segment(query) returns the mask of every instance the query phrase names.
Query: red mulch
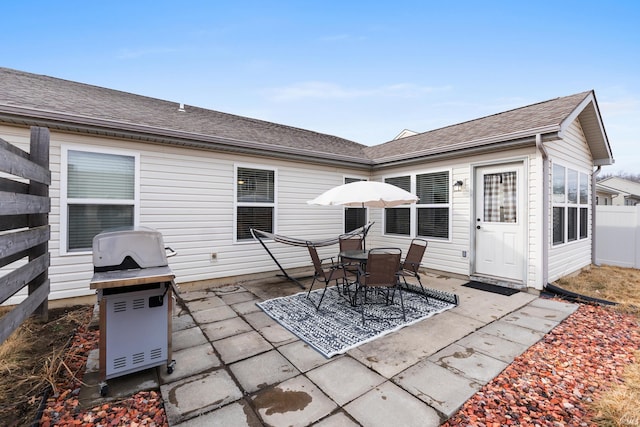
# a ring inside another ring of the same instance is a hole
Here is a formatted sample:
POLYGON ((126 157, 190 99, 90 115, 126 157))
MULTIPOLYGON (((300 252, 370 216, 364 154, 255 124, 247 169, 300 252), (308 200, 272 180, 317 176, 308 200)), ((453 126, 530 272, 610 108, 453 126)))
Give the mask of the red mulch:
POLYGON ((459 411, 442 426, 460 426, 500 427, 505 426, 595 426, 594 415, 590 410, 589 403, 597 399, 600 394, 614 383, 619 382, 625 367, 635 361, 633 353, 640 348, 640 333, 637 317, 617 313, 610 309, 582 304, 579 309, 537 343, 520 356, 498 376, 467 401, 459 411))
MULTIPOLYGON (((613 383, 618 382, 625 367, 634 361, 633 353, 640 348, 640 333, 637 318, 597 306, 581 305, 578 310, 536 344, 520 356, 497 377, 478 392, 451 418, 443 426, 466 426, 495 427, 510 426, 594 426, 594 414, 590 412, 588 403, 594 400, 613 383)), ((84 410, 79 407, 78 394, 88 352, 97 346, 99 332, 79 328, 65 362, 73 376, 69 372, 58 382, 57 393, 49 398, 41 420, 41 426, 168 426, 161 396, 155 391, 141 392, 127 399, 84 410)))
POLYGON ((80 390, 82 377, 85 370, 87 357, 91 350, 97 348, 99 337, 99 331, 80 327, 77 331, 65 358, 65 364, 68 369, 64 371, 64 375, 59 379, 56 390, 47 400, 47 405, 41 418, 41 427, 58 426, 144 426, 153 427, 168 426, 167 420, 160 393, 156 391, 147 391, 141 392, 121 401, 108 403, 88 409, 82 409, 79 404, 78 395, 80 390))

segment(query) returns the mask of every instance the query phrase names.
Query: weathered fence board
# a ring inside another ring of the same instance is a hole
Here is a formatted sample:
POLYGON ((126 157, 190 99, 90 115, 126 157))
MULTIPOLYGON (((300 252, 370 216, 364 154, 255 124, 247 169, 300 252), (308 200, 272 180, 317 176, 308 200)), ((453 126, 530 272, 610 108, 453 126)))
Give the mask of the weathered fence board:
POLYGON ((50 136, 47 128, 31 127, 30 153, 27 153, 0 138, 0 171, 6 174, 0 178, 0 244, 0 267, 10 266, 7 273, 0 277, 0 303, 4 302, 13 295, 26 287, 28 291, 28 297, 20 304, 12 309, 0 319, 0 343, 4 341, 21 323, 34 313, 43 321, 48 321, 48 297, 50 290, 48 271, 50 260, 48 242, 50 238, 49 213, 50 209, 49 186, 51 182, 51 174, 49 170, 49 154, 50 136), (15 267, 10 264, 16 263, 15 267))
POLYGON ((0 235, 0 259, 25 251, 35 246, 39 245, 48 241, 50 236, 50 229, 48 225, 31 229, 0 235))
POLYGON ((0 171, 5 172, 18 177, 34 181, 48 185, 51 183, 51 174, 49 170, 39 165, 32 162, 32 161, 12 152, 0 150, 0 171))
POLYGON ((46 303, 50 289, 50 285, 49 280, 47 280, 43 283, 23 301, 0 319, 0 343, 10 336, 12 332, 44 303, 46 303))
POLYGON ((47 253, 20 267, 0 278, 0 301, 6 300, 47 270, 50 260, 50 255, 47 253))
POLYGON ((50 201, 48 197, 25 194, 9 193, 0 191, 0 215, 15 215, 38 214, 48 213, 50 210, 50 201))

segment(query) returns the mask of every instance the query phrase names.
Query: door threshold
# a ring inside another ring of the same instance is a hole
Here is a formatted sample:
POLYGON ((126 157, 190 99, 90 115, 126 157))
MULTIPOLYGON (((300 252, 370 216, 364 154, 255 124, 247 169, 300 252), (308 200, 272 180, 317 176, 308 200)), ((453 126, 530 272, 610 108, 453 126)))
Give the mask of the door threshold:
POLYGON ((475 275, 471 275, 470 279, 474 281, 515 289, 520 290, 527 290, 527 285, 521 281, 516 281, 503 278, 486 276, 475 275))

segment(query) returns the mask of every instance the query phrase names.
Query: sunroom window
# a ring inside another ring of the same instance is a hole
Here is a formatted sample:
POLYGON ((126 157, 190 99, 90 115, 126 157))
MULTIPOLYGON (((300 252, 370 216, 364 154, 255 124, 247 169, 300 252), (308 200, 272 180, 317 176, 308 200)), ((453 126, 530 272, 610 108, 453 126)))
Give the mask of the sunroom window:
POLYGON ((236 241, 244 241, 252 239, 250 229, 253 228, 268 232, 274 232, 275 188, 275 171, 271 169, 263 169, 244 167, 237 167, 236 172, 236 241))
POLYGON ((553 245, 558 245, 584 239, 588 237, 588 216, 589 210, 588 206, 589 190, 588 174, 579 172, 555 163, 553 166, 553 192, 552 201, 553 205, 552 209, 553 215, 553 245))

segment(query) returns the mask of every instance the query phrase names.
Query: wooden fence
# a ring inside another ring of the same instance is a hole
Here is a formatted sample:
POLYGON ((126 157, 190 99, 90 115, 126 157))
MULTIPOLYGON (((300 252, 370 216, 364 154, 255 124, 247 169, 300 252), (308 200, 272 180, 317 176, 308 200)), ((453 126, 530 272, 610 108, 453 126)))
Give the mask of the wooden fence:
POLYGON ((0 303, 4 302, 17 292, 28 286, 28 297, 0 318, 0 344, 29 317, 35 313, 43 321, 48 321, 48 297, 50 287, 48 275, 50 260, 48 245, 50 236, 49 215, 50 209, 49 186, 51 182, 51 174, 49 170, 49 155, 50 137, 48 128, 32 127, 29 154, 0 138, 0 268, 7 266, 8 273, 0 277, 0 303))

